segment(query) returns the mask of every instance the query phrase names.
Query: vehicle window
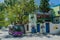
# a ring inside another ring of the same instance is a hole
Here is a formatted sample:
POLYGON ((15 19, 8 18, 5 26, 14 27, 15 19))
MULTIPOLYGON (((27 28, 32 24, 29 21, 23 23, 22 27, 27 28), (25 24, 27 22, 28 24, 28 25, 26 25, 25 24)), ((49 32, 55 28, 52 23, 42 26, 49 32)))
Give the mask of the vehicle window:
POLYGON ((12 28, 16 31, 23 31, 23 27, 21 26, 15 26, 12 28))

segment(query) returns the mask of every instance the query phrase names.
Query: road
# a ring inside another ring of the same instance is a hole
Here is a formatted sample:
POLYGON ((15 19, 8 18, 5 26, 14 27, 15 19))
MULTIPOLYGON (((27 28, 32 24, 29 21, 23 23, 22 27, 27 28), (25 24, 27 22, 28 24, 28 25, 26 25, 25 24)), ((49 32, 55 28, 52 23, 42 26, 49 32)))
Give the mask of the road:
POLYGON ((54 35, 46 35, 48 36, 41 35, 36 36, 38 35, 31 36, 27 36, 19 37, 13 37, 8 34, 8 31, 1 31, 0 29, 0 40, 60 40, 60 36, 54 35))

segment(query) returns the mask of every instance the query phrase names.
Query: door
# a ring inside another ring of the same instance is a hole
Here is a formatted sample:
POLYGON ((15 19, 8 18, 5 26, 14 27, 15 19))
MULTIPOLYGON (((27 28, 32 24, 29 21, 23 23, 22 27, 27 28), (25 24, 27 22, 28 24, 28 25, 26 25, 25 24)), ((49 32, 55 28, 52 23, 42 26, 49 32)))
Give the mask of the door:
POLYGON ((40 24, 37 24, 37 32, 40 32, 40 24))
POLYGON ((36 31, 35 27, 32 27, 31 31, 32 29, 32 33, 36 33, 36 31))
POLYGON ((46 33, 49 33, 50 32, 50 28, 49 23, 46 23, 46 33))

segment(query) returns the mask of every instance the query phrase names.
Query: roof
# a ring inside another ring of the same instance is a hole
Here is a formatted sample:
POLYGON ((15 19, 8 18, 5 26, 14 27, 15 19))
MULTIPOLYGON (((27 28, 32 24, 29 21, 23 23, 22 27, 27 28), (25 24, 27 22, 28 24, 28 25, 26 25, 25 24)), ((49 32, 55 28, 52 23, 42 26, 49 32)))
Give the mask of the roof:
MULTIPOLYGON (((56 16, 60 16, 60 13, 59 15, 57 11, 55 11, 54 15, 56 16)), ((52 6, 52 9, 56 7, 60 6, 60 4, 52 6)))
POLYGON ((53 7, 55 7, 60 6, 60 4, 52 6, 53 7))

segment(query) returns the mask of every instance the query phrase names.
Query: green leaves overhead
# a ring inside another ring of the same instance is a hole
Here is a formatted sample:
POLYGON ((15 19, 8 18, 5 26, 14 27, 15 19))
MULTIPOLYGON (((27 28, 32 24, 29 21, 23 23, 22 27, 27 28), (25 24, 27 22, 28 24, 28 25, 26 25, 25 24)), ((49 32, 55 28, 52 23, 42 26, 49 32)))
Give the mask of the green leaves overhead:
POLYGON ((40 12, 47 12, 51 10, 49 9, 51 9, 49 4, 49 0, 41 0, 39 8, 40 10, 40 12))
POLYGON ((37 8, 37 7, 34 2, 34 0, 4 0, 4 3, 0 3, 0 26, 7 26, 12 22, 18 21, 22 24, 25 24, 29 22, 29 17, 28 17, 30 13, 34 13, 34 12, 37 8))
POLYGON ((5 2, 7 6, 6 11, 8 16, 7 16, 9 18, 10 21, 18 21, 24 24, 27 23, 28 20, 29 20, 28 17, 29 15, 25 15, 30 13, 33 13, 35 11, 36 8, 35 8, 34 0, 13 0, 13 1, 12 0, 9 0, 9 1, 5 0, 5 2), (11 2, 12 4, 7 4, 7 3, 10 3, 11 2), (15 1, 15 2, 12 2, 15 1), (15 2, 17 2, 15 3, 15 2))
POLYGON ((0 11, 0 26, 3 26, 5 20, 4 11, 0 11))
POLYGON ((43 13, 51 11, 50 10, 49 0, 40 0, 40 4, 39 7, 36 5, 34 1, 36 0, 4 0, 4 3, 0 3, 0 19, 2 23, 6 23, 4 24, 7 25, 12 22, 17 21, 18 21, 22 24, 24 24, 28 23, 29 19, 29 17, 28 17, 30 13, 34 13, 36 10, 40 10, 40 12, 45 12, 43 13), (5 20, 7 17, 8 20, 7 21, 5 20), (2 22, 2 21, 3 21, 4 22, 2 22))

